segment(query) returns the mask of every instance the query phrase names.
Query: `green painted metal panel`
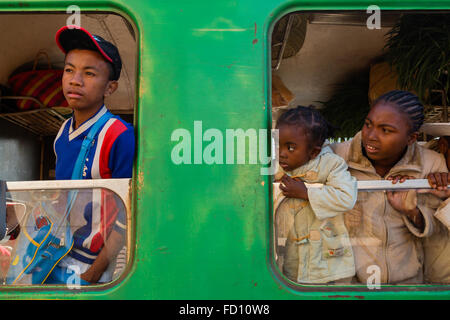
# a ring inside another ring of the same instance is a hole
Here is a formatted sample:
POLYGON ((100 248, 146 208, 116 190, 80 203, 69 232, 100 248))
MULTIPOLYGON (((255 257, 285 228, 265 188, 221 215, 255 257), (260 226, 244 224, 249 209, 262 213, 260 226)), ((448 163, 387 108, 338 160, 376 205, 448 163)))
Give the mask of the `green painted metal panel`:
MULTIPOLYGON (((46 290, 4 288, 0 293, 0 298, 139 299, 279 299, 374 298, 378 299, 449 298, 450 292, 410 290, 406 287, 403 291, 373 290, 358 291, 351 288, 325 292, 297 291, 285 285, 277 274, 269 248, 271 200, 270 177, 260 175, 260 165, 254 164, 205 164, 175 165, 171 159, 171 151, 177 143, 170 140, 173 130, 184 128, 190 132, 194 141, 194 121, 202 121, 203 132, 210 128, 217 128, 225 135, 226 129, 270 129, 271 118, 268 104, 269 90, 269 50, 268 35, 275 21, 286 13, 297 10, 365 10, 373 1, 285 1, 279 0, 199 1, 144 1, 140 0, 106 1, 2 1, 0 11, 65 11, 69 5, 78 5, 83 10, 100 10, 115 11, 125 16, 135 25, 138 32, 138 68, 137 91, 138 103, 135 116, 138 148, 133 184, 133 261, 124 279, 113 286, 85 290, 60 290, 50 287, 46 290)), ((444 9, 450 7, 450 1, 380 1, 376 3, 383 9, 444 9)))

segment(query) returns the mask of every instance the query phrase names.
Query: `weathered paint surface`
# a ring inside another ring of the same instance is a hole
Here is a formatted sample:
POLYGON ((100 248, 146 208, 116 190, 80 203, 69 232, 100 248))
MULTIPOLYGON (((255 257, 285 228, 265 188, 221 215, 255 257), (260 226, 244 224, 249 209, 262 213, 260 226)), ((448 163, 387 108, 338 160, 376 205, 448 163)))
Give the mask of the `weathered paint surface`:
MULTIPOLYGON (((336 299, 449 298, 449 292, 408 290, 407 286, 404 291, 375 290, 352 292, 352 288, 327 292, 297 291, 285 285, 273 266, 269 248, 270 230, 270 180, 268 176, 260 176, 260 165, 174 165, 170 156, 174 143, 169 140, 174 129, 183 128, 193 132, 193 121, 201 120, 204 128, 217 128, 223 132, 227 129, 270 128, 270 111, 266 107, 269 92, 268 79, 270 62, 268 58, 268 32, 272 24, 283 15, 293 10, 350 9, 365 10, 373 1, 288 1, 278 0, 202 1, 198 0, 152 1, 133 0, 111 1, 26 1, 18 2, 1 0, 0 7, 2 11, 65 10, 68 5, 78 4, 82 10, 114 10, 128 17, 137 28, 139 45, 137 91, 139 101, 135 116, 138 148, 134 177, 132 246, 134 250, 133 261, 124 279, 117 285, 80 291, 65 291, 52 288, 42 291, 26 288, 22 290, 4 288, 0 293, 0 298, 49 298, 88 299, 95 298, 118 299, 336 299)), ((380 1, 376 3, 383 9, 415 9, 450 8, 450 1, 380 1)))

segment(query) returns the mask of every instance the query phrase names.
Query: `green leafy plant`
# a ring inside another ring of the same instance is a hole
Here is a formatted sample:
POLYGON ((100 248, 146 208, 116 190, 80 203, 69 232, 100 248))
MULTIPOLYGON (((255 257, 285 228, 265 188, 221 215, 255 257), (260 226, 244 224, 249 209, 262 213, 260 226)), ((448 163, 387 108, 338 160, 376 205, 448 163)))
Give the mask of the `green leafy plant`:
POLYGON ((430 102, 432 89, 444 90, 444 96, 448 99, 447 93, 450 85, 450 81, 448 74, 450 63, 450 15, 446 14, 405 14, 399 20, 395 26, 386 34, 387 40, 385 47, 386 51, 386 59, 398 74, 399 87, 409 90, 414 90, 425 103, 430 102))
POLYGON ((369 70, 363 70, 363 71, 351 74, 341 83, 335 86, 335 91, 329 100, 324 102, 317 101, 323 105, 319 110, 322 114, 333 126, 337 128, 333 138, 351 138, 362 128, 366 116, 370 109, 370 105, 368 97, 369 79, 369 70))

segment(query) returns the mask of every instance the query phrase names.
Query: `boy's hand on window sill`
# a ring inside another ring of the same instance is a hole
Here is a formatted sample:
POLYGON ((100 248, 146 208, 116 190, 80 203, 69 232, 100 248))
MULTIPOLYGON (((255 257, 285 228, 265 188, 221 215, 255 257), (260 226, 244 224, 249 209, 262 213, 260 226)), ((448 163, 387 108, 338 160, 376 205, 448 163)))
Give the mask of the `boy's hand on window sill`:
POLYGON ((91 266, 87 271, 80 275, 80 277, 81 279, 90 283, 97 283, 101 276, 103 272, 96 272, 95 267, 91 266))
POLYGON ((91 283, 97 283, 107 268, 110 262, 117 257, 117 255, 124 244, 124 236, 113 229, 105 244, 96 259, 91 266, 87 271, 80 275, 81 279, 91 283))

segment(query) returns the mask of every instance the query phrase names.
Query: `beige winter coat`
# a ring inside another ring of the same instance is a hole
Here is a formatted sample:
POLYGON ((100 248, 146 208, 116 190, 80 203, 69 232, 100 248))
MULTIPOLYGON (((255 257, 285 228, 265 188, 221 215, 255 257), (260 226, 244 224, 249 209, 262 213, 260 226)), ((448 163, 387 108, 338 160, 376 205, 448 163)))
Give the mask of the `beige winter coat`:
POLYGON ((344 278, 352 277, 355 273, 354 259, 347 231, 344 224, 343 213, 352 208, 356 202, 357 192, 356 179, 349 174, 345 161, 333 153, 329 147, 325 147, 316 158, 287 174, 292 176, 302 175, 302 180, 307 183, 322 183, 323 187, 307 189, 309 201, 292 198, 286 198, 281 193, 276 200, 274 206, 276 214, 276 219, 282 215, 291 215, 292 224, 289 228, 284 255, 284 261, 281 266, 284 274, 293 281, 304 283, 324 283, 344 278))
MULTIPOLYGON (((424 257, 422 244, 420 238, 430 236, 434 231, 436 222, 433 215, 440 202, 437 198, 431 195, 416 195, 415 191, 411 189, 412 201, 417 201, 417 206, 423 215, 425 224, 424 230, 420 231, 410 222, 408 218, 392 208, 384 192, 359 192, 357 204, 354 209, 346 214, 346 220, 352 242, 356 265, 356 273, 359 281, 366 284, 374 279, 372 275, 378 270, 380 271, 380 282, 393 284, 400 283, 423 283, 423 267, 424 257)), ((359 132, 352 140, 331 146, 336 153, 345 159, 353 176, 358 180, 380 180, 397 175, 408 175, 423 179, 431 172, 441 172, 447 170, 444 158, 439 154, 415 144, 409 146, 404 156, 388 173, 385 177, 380 177, 368 159, 362 154, 361 133, 359 132)))
POLYGON ((429 237, 423 239, 425 259, 424 271, 425 275, 425 281, 428 283, 441 283, 450 284, 450 237, 449 233, 450 227, 450 198, 442 203, 434 215, 436 219, 436 227, 434 233, 429 237))
POLYGON ((442 203, 438 209, 435 214, 435 218, 437 218, 449 231, 450 229, 450 197, 443 202, 442 203))

